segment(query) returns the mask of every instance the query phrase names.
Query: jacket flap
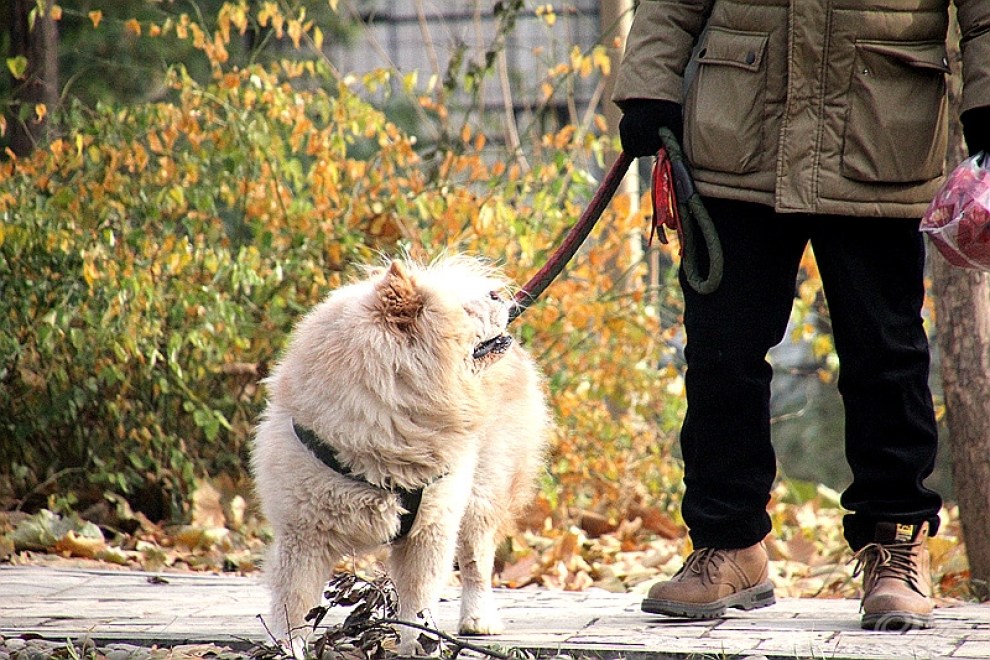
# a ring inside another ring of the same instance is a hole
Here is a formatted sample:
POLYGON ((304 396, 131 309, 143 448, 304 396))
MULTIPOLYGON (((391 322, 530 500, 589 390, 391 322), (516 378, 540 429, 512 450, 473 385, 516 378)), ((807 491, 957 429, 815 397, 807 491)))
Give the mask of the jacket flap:
POLYGON ((928 69, 948 74, 950 70, 948 62, 947 50, 945 44, 940 42, 932 42, 914 43, 878 41, 858 41, 856 44, 857 48, 896 59, 909 66, 919 68, 928 69))
POLYGON ((712 28, 708 33, 702 46, 698 53, 698 61, 703 64, 722 64, 734 66, 753 71, 758 70, 761 66, 769 36, 765 33, 743 32, 718 28, 712 28))

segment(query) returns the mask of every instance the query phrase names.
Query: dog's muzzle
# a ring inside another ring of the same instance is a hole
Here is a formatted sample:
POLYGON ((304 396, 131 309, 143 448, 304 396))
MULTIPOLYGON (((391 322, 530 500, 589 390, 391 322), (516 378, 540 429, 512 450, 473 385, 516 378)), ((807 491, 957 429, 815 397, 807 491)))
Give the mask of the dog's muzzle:
POLYGON ((472 354, 474 359, 481 359, 492 354, 500 355, 506 352, 512 343, 512 336, 504 334, 491 339, 487 340, 480 343, 475 347, 472 354))

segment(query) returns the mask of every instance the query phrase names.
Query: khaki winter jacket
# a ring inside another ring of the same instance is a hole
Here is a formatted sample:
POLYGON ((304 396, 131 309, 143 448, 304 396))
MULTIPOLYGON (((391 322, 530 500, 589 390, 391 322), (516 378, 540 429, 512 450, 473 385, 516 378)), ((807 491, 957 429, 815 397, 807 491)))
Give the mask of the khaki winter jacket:
MULTIPOLYGON (((701 194, 771 205, 781 212, 920 218, 941 181, 947 134, 946 76, 949 72, 945 42, 948 25, 948 0, 642 0, 636 11, 612 98, 620 105, 629 99, 661 99, 684 103, 686 150, 701 194), (685 69, 695 71, 685 89, 685 69)), ((963 110, 990 105, 990 0, 955 0, 962 34, 963 110)))

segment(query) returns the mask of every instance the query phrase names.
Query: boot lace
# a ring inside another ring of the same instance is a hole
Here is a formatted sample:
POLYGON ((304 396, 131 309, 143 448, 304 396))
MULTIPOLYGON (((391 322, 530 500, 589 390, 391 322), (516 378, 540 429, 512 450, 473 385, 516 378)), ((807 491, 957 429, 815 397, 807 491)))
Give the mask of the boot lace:
POLYGON ((676 577, 689 571, 700 576, 702 583, 707 582, 714 584, 715 580, 713 576, 717 575, 719 565, 724 562, 725 558, 724 551, 717 548, 702 548, 694 551, 689 555, 684 564, 674 577, 676 577))
POLYGON ((915 592, 922 593, 917 583, 917 564, 915 560, 915 551, 921 544, 920 540, 915 542, 887 544, 871 543, 865 546, 855 553, 851 561, 855 563, 853 570, 853 578, 864 574, 864 590, 868 593, 881 577, 890 577, 905 581, 915 592))

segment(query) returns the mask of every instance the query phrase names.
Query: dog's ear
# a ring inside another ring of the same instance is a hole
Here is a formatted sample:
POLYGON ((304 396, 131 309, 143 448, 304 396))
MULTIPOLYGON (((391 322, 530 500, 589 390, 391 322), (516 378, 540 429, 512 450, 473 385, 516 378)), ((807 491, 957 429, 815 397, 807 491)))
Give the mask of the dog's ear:
POLYGON ((384 321, 401 329, 405 329, 414 322, 421 312, 424 305, 423 296, 416 288, 405 267, 398 261, 392 261, 383 278, 377 286, 377 302, 384 321))

